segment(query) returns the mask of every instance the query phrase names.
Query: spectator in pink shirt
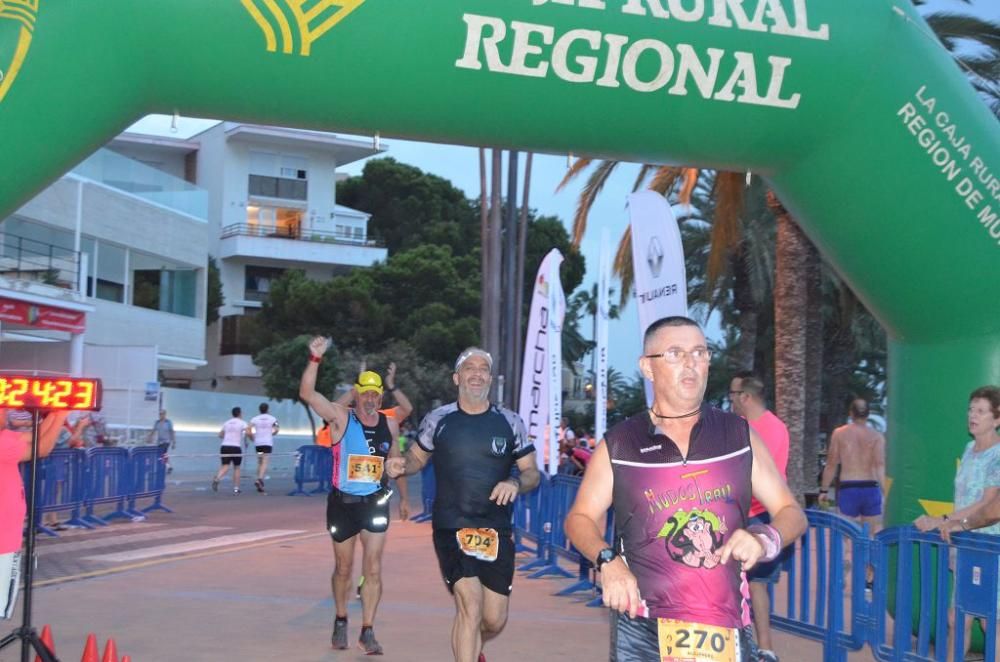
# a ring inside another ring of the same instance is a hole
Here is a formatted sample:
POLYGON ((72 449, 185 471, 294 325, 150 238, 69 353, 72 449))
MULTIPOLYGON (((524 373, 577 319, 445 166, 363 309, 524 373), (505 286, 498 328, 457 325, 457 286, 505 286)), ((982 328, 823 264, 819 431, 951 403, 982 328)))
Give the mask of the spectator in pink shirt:
MULTIPOLYGON (((18 572, 26 507, 24 488, 18 468, 19 463, 29 461, 32 455, 31 433, 6 429, 7 410, 0 409, 0 480, 0 618, 10 618, 16 593, 16 579, 18 572)), ((68 412, 61 411, 48 414, 39 426, 39 456, 43 457, 49 454, 54 446, 68 412)))
MULTIPOLYGON (((751 372, 741 372, 732 378, 729 394, 733 412, 747 419, 750 426, 761 438, 768 449, 782 478, 786 478, 786 471, 789 453, 789 434, 786 426, 774 413, 767 409, 763 381, 751 372)), ((777 662, 778 656, 773 652, 769 618, 770 602, 766 584, 777 581, 781 564, 785 557, 784 553, 772 562, 758 564, 749 573, 751 601, 758 653, 755 659, 761 662, 777 662)), ((749 514, 751 524, 762 523, 767 524, 769 520, 766 510, 756 499, 752 499, 749 514)))

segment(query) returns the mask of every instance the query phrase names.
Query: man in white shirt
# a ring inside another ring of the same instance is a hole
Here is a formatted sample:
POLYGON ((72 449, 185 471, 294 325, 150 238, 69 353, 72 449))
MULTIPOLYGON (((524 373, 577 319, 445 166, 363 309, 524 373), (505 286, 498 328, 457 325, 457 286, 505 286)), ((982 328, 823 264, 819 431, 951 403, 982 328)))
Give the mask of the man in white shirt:
POLYGON ((273 437, 279 432, 279 426, 275 417, 268 413, 269 407, 268 403, 260 403, 259 408, 259 414, 251 419, 247 435, 254 441, 258 461, 257 468, 257 478, 254 483, 258 492, 265 493, 264 486, 264 479, 268 465, 269 456, 272 452, 273 446, 273 437))
POLYGON ((233 494, 240 494, 240 468, 242 460, 242 446, 247 427, 247 423, 241 419, 241 407, 233 407, 232 412, 232 418, 225 422, 217 435, 222 439, 220 451, 221 467, 213 479, 212 484, 212 489, 217 492, 221 480, 228 471, 230 463, 234 467, 233 482, 233 494))

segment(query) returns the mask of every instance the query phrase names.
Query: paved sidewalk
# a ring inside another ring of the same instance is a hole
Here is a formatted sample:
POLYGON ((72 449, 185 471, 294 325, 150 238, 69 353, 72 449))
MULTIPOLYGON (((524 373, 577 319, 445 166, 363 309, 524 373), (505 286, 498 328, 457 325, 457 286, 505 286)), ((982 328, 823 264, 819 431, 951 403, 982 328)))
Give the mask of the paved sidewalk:
MULTIPOLYGON (((333 651, 329 645, 333 609, 329 580, 333 565, 330 539, 323 529, 325 497, 284 497, 292 487, 287 478, 269 482, 270 496, 245 491, 237 497, 223 488, 218 494, 208 490, 201 476, 173 482, 164 501, 175 513, 154 513, 144 522, 124 522, 96 531, 71 531, 56 540, 40 540, 34 625, 52 624, 57 653, 64 662, 79 659, 88 631, 97 634, 103 652, 104 640, 113 635, 120 655, 129 654, 134 662, 242 660, 322 661, 362 659, 360 650, 333 651), (220 547, 204 548, 206 542, 232 540, 220 547)), ((451 660, 450 633, 453 604, 440 579, 427 524, 395 521, 391 526, 384 559, 383 594, 375 631, 386 652, 385 659, 420 661, 451 660)), ((485 650, 489 661, 607 660, 608 622, 606 610, 585 607, 586 594, 574 599, 551 595, 571 582, 564 579, 529 579, 517 573, 507 630, 485 650)), ((785 662, 822 659, 819 645, 776 632, 777 649, 785 662)), ((352 600, 349 616, 351 642, 356 641, 360 627, 360 601, 352 600)), ((20 660, 17 646, 0 652, 0 662, 20 660)), ((0 623, 3 634, 20 622, 0 623)), ((849 658, 858 661, 873 659, 867 653, 849 658)))

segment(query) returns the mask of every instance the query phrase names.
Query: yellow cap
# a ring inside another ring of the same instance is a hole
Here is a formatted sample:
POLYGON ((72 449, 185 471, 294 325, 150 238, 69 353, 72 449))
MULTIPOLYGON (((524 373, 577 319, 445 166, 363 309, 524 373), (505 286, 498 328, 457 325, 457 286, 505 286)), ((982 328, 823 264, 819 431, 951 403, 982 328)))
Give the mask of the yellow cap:
POLYGON ((383 391, 383 385, 382 380, 379 374, 373 371, 366 371, 359 374, 355 387, 359 394, 369 391, 375 391, 382 395, 383 391))

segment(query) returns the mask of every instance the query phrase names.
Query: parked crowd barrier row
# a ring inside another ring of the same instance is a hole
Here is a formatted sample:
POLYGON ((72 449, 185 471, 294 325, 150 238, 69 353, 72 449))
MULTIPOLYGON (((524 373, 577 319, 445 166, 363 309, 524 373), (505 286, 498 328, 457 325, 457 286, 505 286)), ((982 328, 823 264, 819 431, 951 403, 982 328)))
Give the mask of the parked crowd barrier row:
MULTIPOLYGON (((807 509, 808 530, 795 544, 795 551, 781 564, 785 582, 770 585, 773 628, 821 643, 827 662, 846 662, 848 652, 869 646, 878 661, 945 661, 950 646, 956 659, 961 659, 965 644, 962 628, 958 628, 948 645, 934 646, 934 642, 948 642, 948 610, 954 606, 959 624, 966 615, 984 618, 987 624, 996 621, 1000 572, 1000 537, 969 533, 955 535, 949 548, 936 533, 920 533, 910 526, 888 528, 871 539, 867 528, 831 512, 807 509), (874 590, 866 592, 865 570, 870 565, 874 573, 874 590), (893 619, 891 614, 903 614, 903 618, 893 619), (848 557, 855 572, 848 570, 848 557)), ((514 501, 513 530, 517 552, 528 552, 535 558, 520 567, 531 579, 549 576, 575 577, 577 581, 557 593, 568 596, 583 591, 600 592, 595 584, 592 565, 567 540, 562 525, 580 487, 581 477, 559 474, 553 477, 543 476, 538 488, 514 501), (562 560, 577 568, 575 574, 559 566, 562 560)), ((326 493, 331 489, 332 456, 328 447, 302 446, 296 470, 296 494, 326 493)), ((430 518, 435 484, 432 464, 422 471, 424 512, 411 518, 422 522, 430 518)), ((987 628, 985 661, 994 662, 995 629, 987 628)), ((615 532, 611 511, 605 524, 605 539, 611 546, 615 532)), ((587 604, 601 606, 600 595, 587 604)))
MULTIPOLYGON (((129 448, 103 447, 85 449, 56 449, 37 463, 35 513, 37 530, 55 537, 57 532, 42 522, 45 513, 61 513, 68 516, 66 524, 86 528, 107 525, 107 520, 118 518, 132 519, 154 510, 172 511, 161 503, 166 483, 166 456, 168 444, 129 448), (97 506, 111 505, 111 513, 99 515, 95 512, 97 506), (141 509, 137 506, 140 499, 152 499, 152 503, 141 509)), ((22 478, 27 490, 30 478, 30 463, 22 464, 22 478)))

